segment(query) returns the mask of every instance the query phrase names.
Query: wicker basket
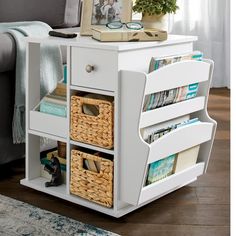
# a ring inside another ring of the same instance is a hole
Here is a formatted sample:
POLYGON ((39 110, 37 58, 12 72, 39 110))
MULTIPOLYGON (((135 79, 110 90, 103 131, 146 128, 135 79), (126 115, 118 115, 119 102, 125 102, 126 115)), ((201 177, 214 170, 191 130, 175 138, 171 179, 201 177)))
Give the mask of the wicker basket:
POLYGON ((100 157, 76 150, 71 150, 71 171, 70 192, 73 194, 105 206, 108 207, 112 207, 113 203, 113 161, 106 159, 100 157), (100 172, 98 173, 88 170, 83 168, 83 159, 88 159, 100 162, 100 172))
POLYGON ((82 97, 76 96, 71 96, 71 131, 70 135, 73 140, 82 142, 102 147, 110 149, 113 147, 113 103, 108 101, 96 99, 82 97), (83 113, 83 104, 93 105, 98 106, 99 112, 98 116, 87 115, 83 113))

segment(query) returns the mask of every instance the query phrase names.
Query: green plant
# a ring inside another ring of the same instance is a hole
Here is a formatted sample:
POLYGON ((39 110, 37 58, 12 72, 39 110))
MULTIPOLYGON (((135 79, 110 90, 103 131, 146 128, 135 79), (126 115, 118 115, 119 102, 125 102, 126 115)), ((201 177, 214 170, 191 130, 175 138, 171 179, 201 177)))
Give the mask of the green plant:
POLYGON ((133 5, 133 10, 134 12, 138 12, 143 14, 154 15, 164 14, 171 13, 176 13, 176 11, 179 7, 177 5, 177 0, 136 0, 134 6, 133 5))

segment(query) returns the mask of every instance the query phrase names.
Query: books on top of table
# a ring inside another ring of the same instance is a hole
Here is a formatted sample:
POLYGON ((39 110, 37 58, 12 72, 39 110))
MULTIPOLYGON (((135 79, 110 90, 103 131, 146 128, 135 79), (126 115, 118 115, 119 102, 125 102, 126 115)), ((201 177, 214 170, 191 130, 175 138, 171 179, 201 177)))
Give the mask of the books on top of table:
POLYGON ((116 29, 109 29, 108 27, 104 26, 93 26, 92 29, 92 37, 97 40, 105 42, 116 42, 120 41, 127 42, 150 41, 162 41, 167 39, 168 35, 166 31, 162 31, 157 29, 149 29, 133 30, 124 28, 116 29))

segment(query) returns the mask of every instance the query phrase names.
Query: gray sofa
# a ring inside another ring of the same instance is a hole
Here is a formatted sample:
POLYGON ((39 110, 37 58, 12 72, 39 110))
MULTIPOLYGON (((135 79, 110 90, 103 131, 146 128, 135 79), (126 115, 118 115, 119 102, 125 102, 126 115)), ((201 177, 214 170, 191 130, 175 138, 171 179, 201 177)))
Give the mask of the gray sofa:
MULTIPOLYGON (((15 69, 15 63, 16 51, 14 39, 8 33, 0 33, 0 82, 1 86, 0 99, 0 111, 1 115, 0 124, 0 165, 4 164, 17 159, 24 157, 25 148, 23 144, 13 144, 12 139, 12 124, 14 100, 15 69)), ((0 24, 3 22, 30 21, 34 21, 34 20, 46 22, 53 28, 65 28, 78 26, 80 22, 81 2, 80 0, 0 0, 0 24)))

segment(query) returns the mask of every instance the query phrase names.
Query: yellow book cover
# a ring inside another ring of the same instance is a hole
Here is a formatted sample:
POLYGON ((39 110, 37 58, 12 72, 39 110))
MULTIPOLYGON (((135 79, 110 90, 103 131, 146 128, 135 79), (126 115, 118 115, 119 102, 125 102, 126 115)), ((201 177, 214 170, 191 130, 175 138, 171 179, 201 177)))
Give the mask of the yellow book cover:
POLYGON ((129 42, 150 41, 162 41, 167 39, 167 33, 166 31, 162 31, 155 29, 147 29, 135 30, 120 28, 122 29, 109 29, 108 27, 104 26, 96 26, 92 27, 92 37, 97 40, 105 42, 114 42, 118 41, 129 42))

